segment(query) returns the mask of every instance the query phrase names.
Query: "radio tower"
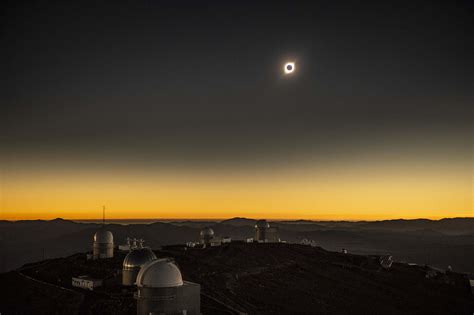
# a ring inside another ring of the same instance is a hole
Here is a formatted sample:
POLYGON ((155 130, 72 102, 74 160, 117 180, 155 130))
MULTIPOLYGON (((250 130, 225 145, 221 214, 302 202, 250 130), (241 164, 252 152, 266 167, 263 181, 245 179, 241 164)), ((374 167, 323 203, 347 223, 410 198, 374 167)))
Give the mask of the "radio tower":
POLYGON ((103 217, 102 226, 105 227, 105 204, 103 207, 103 217))

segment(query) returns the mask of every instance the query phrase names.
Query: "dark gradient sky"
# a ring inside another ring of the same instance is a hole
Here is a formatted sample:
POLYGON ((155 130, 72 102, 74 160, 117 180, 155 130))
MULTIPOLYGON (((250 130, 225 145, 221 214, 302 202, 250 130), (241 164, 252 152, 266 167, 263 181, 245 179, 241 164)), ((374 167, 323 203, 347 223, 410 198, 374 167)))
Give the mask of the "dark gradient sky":
POLYGON ((447 163, 471 163, 471 133, 473 94, 473 5, 471 1, 444 1, 441 5, 430 1, 378 1, 359 3, 355 1, 272 2, 240 1, 147 1, 47 4, 40 0, 23 5, 18 1, 3 5, 1 22, 3 91, 1 97, 0 135, 2 160, 20 169, 62 164, 68 167, 89 161, 96 166, 127 163, 180 169, 251 168, 280 165, 299 167, 306 163, 323 165, 336 160, 343 164, 357 157, 370 165, 376 152, 389 153, 396 159, 421 159, 429 163, 432 157, 447 163), (296 60, 297 72, 290 78, 282 76, 281 67, 286 60, 296 60))

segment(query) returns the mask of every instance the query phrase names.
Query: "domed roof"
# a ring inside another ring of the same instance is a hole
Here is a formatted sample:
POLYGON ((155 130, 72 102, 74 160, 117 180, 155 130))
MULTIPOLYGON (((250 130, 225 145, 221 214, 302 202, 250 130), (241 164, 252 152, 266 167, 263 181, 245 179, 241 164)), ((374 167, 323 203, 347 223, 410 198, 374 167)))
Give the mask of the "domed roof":
POLYGON ((138 287, 149 287, 153 288, 174 287, 183 285, 182 275, 179 269, 173 261, 169 259, 157 259, 159 260, 154 260, 144 265, 140 270, 137 277, 136 283, 138 287))
POLYGON ((214 233, 213 229, 209 227, 207 227, 203 228, 200 232, 200 235, 203 236, 213 236, 214 234, 214 233))
POLYGON ((255 225, 255 228, 268 228, 270 227, 269 223, 265 220, 258 220, 255 225))
POLYGON ((155 255, 151 249, 147 248, 137 248, 128 253, 123 262, 123 270, 138 268, 144 265, 149 262, 157 259, 156 255, 155 255))
POLYGON ((97 231, 94 236, 94 242, 101 243, 113 243, 113 234, 109 231, 102 229, 98 231, 97 231))

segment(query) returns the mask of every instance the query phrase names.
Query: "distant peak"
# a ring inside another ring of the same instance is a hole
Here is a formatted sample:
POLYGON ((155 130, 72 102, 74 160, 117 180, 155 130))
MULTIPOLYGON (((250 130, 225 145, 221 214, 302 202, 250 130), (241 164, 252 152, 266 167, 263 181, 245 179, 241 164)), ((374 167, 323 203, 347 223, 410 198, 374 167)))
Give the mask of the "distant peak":
POLYGON ((233 218, 221 221, 220 223, 224 224, 235 225, 239 225, 237 226, 244 225, 252 225, 254 224, 256 220, 242 217, 235 217, 233 218))
POLYGON ((58 223, 73 223, 72 221, 63 219, 64 218, 56 218, 54 219, 49 221, 49 222, 58 223))

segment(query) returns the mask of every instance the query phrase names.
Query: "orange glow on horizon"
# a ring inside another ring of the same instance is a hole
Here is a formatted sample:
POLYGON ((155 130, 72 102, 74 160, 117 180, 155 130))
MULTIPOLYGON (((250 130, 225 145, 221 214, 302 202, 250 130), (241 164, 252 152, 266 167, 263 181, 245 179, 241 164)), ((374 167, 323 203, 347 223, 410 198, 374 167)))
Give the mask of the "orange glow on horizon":
POLYGON ((218 172, 211 174, 157 171, 144 172, 116 170, 87 172, 82 170, 66 171, 51 170, 23 171, 14 168, 5 174, 1 202, 1 219, 11 220, 32 219, 53 219, 59 217, 66 219, 100 219, 102 215, 101 207, 104 203, 107 207, 107 218, 112 219, 223 219, 235 217, 278 219, 349 220, 373 220, 405 218, 473 217, 471 177, 463 166, 450 165, 443 167, 421 164, 417 167, 387 166, 371 166, 317 169, 309 167, 298 170, 281 170, 273 172, 218 172))

